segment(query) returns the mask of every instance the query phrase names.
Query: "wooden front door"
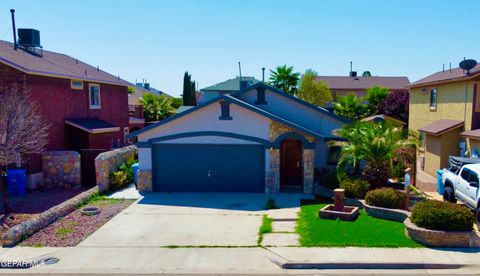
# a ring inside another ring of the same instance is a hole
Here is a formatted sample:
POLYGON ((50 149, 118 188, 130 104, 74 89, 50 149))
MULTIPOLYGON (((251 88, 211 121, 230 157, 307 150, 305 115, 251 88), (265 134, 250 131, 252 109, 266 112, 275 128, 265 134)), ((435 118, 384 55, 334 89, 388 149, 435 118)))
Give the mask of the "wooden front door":
POLYGON ((302 142, 299 140, 285 140, 281 143, 280 156, 280 185, 285 187, 288 186, 301 186, 303 177, 302 158, 302 142))
POLYGON ((473 95, 472 114, 472 124, 471 128, 472 130, 479 129, 480 127, 480 90, 478 87, 478 83, 475 83, 474 86, 473 95))

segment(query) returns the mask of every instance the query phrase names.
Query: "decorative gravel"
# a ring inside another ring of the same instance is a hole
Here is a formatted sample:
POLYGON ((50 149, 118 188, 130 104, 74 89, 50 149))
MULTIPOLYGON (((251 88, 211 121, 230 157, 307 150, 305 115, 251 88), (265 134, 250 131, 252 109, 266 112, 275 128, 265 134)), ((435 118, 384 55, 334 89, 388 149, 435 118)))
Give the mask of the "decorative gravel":
POLYGON ((28 246, 41 247, 45 246, 50 247, 62 247, 75 246, 128 206, 135 201, 132 200, 100 200, 82 207, 83 208, 89 206, 96 206, 100 208, 101 212, 96 215, 90 216, 82 214, 79 208, 68 215, 59 219, 47 227, 31 236, 20 244, 22 246, 28 246))
POLYGON ((9 201, 12 212, 8 218, 5 218, 3 212, 3 205, 0 203, 0 235, 2 234, 10 228, 32 217, 37 214, 41 213, 79 194, 88 189, 89 188, 71 189, 67 189, 59 187, 47 188, 30 191, 24 196, 10 197, 9 201))

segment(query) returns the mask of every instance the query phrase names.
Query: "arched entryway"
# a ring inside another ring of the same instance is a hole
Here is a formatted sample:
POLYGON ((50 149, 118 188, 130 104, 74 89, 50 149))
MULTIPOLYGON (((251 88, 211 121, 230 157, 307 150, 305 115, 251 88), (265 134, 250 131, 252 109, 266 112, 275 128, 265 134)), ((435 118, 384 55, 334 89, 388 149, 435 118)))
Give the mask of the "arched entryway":
POLYGON ((303 191, 303 162, 302 158, 303 154, 303 142, 299 139, 284 139, 280 144, 280 191, 303 191))

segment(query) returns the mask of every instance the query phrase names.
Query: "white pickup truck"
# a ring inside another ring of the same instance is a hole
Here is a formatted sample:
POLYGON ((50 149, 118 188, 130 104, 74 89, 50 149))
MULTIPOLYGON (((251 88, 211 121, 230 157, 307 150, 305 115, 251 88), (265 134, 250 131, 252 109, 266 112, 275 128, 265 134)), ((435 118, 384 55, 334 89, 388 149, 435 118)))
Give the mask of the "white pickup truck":
POLYGON ((443 197, 444 201, 448 201, 454 203, 458 200, 462 202, 476 213, 477 224, 480 222, 480 198, 479 189, 480 163, 480 159, 456 157, 451 156, 449 159, 449 167, 444 169, 443 170, 442 179, 445 189, 443 197))

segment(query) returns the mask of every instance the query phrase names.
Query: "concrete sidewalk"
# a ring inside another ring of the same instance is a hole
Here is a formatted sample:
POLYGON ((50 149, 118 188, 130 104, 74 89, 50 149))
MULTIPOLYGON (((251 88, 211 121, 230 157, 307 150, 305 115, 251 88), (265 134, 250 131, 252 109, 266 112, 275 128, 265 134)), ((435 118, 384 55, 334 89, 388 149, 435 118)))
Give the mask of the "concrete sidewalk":
POLYGON ((48 256, 58 258, 59 262, 52 265, 16 270, 0 269, 0 273, 47 274, 70 273, 89 273, 104 274, 108 273, 137 274, 254 274, 268 275, 289 274, 423 274, 478 274, 480 270, 480 251, 468 249, 462 250, 439 250, 423 248, 410 249, 406 248, 309 248, 287 247, 268 248, 264 249, 259 247, 249 248, 177 248, 173 249, 153 247, 112 247, 108 248, 84 247, 60 248, 26 248, 19 247, 0 250, 0 261, 26 260, 36 257, 48 256), (431 264, 439 264, 458 265, 458 268, 440 269, 434 269, 399 267, 395 269, 385 269, 389 264, 410 263, 425 266, 431 264), (310 267, 306 266, 301 269, 282 269, 285 263, 309 265, 316 264, 330 265, 325 269, 304 269, 310 267), (346 269, 345 264, 371 264, 370 269, 346 269), (375 264, 385 266, 381 269, 373 269, 375 264))

